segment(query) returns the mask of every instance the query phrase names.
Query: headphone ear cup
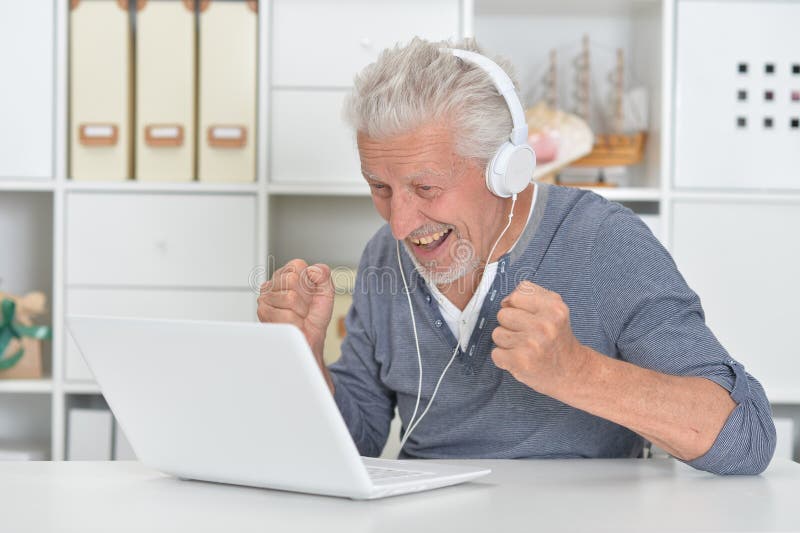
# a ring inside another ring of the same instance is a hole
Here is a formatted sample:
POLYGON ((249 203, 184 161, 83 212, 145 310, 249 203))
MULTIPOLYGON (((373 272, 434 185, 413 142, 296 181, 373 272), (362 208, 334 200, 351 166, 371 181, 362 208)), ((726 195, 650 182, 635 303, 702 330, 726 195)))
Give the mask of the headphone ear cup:
POLYGON ((536 154, 528 144, 514 145, 509 142, 505 142, 496 153, 486 168, 486 184, 488 189, 497 196, 507 198, 524 190, 530 182, 536 165, 536 154))

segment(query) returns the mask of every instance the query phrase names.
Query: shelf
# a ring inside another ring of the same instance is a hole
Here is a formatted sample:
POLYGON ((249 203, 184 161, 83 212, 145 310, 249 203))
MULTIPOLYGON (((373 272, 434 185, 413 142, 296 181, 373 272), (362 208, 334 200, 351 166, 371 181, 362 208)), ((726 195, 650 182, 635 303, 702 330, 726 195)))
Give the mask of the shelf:
POLYGON ((657 188, 629 187, 581 187, 604 197, 609 200, 620 202, 658 202, 661 198, 661 191, 657 188))
POLYGON ((661 0, 538 0, 534 2, 519 0, 475 0, 475 16, 492 15, 525 14, 530 15, 570 15, 582 17, 591 16, 605 16, 624 15, 628 14, 639 5, 658 5, 661 0))
POLYGON ((94 382, 65 382, 63 385, 63 389, 65 393, 82 394, 101 394, 100 389, 98 384, 94 382))
POLYGON ((771 389, 768 394, 768 398, 771 404, 800 405, 800 390, 796 389, 771 389))
POLYGON ((6 380, 0 380, 0 393, 48 393, 52 392, 53 388, 52 380, 48 379, 10 379, 6 380))
MULTIPOLYGON (((270 183, 268 187, 268 193, 275 195, 324 196, 370 196, 370 191, 366 185, 358 184, 282 184, 270 183)), ((661 191, 657 188, 623 187, 591 187, 585 188, 613 201, 637 201, 656 202, 661 199, 661 191)))
POLYGON ((267 189, 270 194, 281 195, 301 195, 324 196, 362 196, 366 197, 370 196, 370 190, 366 183, 348 183, 344 184, 328 183, 322 183, 318 184, 310 183, 295 184, 281 183, 269 183, 267 189))
POLYGON ((120 182, 75 181, 69 180, 66 186, 67 190, 74 191, 119 192, 146 193, 160 192, 179 193, 206 193, 210 194, 221 193, 246 194, 255 194, 258 190, 258 183, 236 183, 230 184, 191 182, 139 182, 132 180, 120 182))
POLYGON ((708 201, 754 202, 771 203, 793 203, 800 202, 800 191, 756 190, 736 190, 724 191, 718 190, 714 191, 708 190, 674 190, 669 194, 673 200, 708 201))
POLYGON ((54 191, 54 182, 51 180, 14 180, 0 179, 0 191, 54 191))

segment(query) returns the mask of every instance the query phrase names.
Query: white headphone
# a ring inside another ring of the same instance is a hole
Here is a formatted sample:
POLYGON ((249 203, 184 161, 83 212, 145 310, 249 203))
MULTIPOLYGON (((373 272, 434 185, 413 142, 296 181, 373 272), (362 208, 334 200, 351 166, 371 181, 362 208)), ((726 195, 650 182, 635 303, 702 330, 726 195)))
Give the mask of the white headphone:
POLYGON ((523 109, 517 95, 512 81, 502 68, 489 58, 475 52, 457 49, 442 48, 442 51, 450 51, 455 56, 478 66, 489 75, 500 94, 505 100, 511 115, 513 128, 508 140, 501 145, 487 166, 485 173, 487 188, 495 195, 505 198, 510 197, 524 190, 530 183, 536 164, 536 155, 532 148, 527 144, 528 130, 523 109))
MULTIPOLYGON (((527 134, 528 130, 522 107, 510 78, 498 65, 486 57, 474 52, 442 47, 441 51, 449 51, 463 60, 473 63, 482 69, 490 76, 496 87, 507 103, 511 114, 513 128, 508 140, 501 145, 486 168, 486 184, 489 190, 497 196, 505 198, 512 197, 512 203, 508 218, 508 222, 495 242, 486 260, 491 258, 498 244, 511 225, 517 194, 521 192, 530 184, 536 163, 535 153, 527 143, 527 134)), ((428 412, 435 398, 444 377, 457 355, 462 338, 457 339, 456 347, 438 380, 431 397, 424 411, 417 417, 422 391, 422 359, 412 302, 400 255, 400 241, 396 241, 396 250, 398 266, 405 290, 411 317, 419 369, 417 397, 412 415, 400 444, 401 452, 411 434, 428 412)), ((472 301, 465 312, 474 312, 472 301)))

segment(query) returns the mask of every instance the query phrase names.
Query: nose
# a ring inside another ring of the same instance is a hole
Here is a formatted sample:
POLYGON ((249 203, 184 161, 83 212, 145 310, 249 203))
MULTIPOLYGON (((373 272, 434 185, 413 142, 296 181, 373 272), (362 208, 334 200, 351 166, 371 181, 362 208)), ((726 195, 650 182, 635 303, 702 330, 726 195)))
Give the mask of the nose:
POLYGON ((391 202, 389 218, 389 222, 394 238, 399 240, 403 240, 414 230, 420 227, 424 222, 424 218, 419 212, 418 208, 411 195, 393 195, 391 202))

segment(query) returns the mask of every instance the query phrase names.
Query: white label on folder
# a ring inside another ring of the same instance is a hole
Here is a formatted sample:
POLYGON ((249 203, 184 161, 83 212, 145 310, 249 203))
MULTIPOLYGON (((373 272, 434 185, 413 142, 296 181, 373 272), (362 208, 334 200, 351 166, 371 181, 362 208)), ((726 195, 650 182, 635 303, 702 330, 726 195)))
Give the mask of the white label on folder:
POLYGON ((154 139, 175 139, 179 137, 179 127, 154 127, 149 130, 150 137, 154 139))
POLYGON ((234 140, 238 140, 242 138, 243 132, 242 128, 236 127, 214 127, 212 130, 212 137, 216 139, 234 140))
POLYGON ((113 135, 113 127, 106 125, 88 125, 83 128, 83 133, 86 138, 111 138, 113 135))

